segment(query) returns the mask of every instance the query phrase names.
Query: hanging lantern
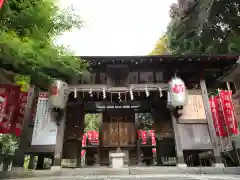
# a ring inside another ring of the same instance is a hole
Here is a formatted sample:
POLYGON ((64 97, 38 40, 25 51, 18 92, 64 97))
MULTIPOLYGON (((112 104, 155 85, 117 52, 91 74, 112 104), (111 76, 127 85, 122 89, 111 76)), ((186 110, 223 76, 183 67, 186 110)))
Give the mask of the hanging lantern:
POLYGON ((66 93, 67 93, 68 86, 67 83, 64 82, 60 80, 57 80, 53 81, 53 82, 50 87, 50 93, 49 91, 50 96, 49 99, 51 108, 55 108, 64 109, 66 107, 67 99, 68 97, 66 93))
POLYGON ((51 110, 53 116, 56 121, 57 125, 61 125, 60 124, 63 119, 64 114, 64 110, 66 106, 68 98, 68 93, 67 91, 68 87, 67 83, 64 82, 60 80, 54 80, 50 87, 49 94, 49 103, 51 110))
POLYGON ((177 107, 183 107, 187 102, 187 90, 185 84, 182 79, 178 78, 179 77, 173 77, 169 83, 169 102, 171 102, 171 106, 176 108, 177 107))

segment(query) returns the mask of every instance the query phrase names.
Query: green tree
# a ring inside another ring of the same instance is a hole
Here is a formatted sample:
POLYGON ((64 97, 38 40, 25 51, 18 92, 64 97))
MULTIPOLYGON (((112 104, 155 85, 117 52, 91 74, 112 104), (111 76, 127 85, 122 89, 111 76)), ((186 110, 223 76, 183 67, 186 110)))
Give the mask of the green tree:
POLYGON ((85 114, 85 119, 84 117, 85 123, 85 127, 84 131, 86 132, 92 130, 94 130, 99 131, 100 125, 100 123, 102 119, 102 114, 92 114, 88 113, 90 114, 85 114))
POLYGON ((41 87, 46 86, 48 81, 54 78, 60 78, 66 80, 70 79, 71 76, 76 75, 80 75, 83 73, 87 66, 86 62, 78 58, 73 56, 72 52, 61 46, 54 45, 54 40, 63 32, 69 31, 73 28, 81 28, 82 22, 79 16, 75 15, 73 9, 68 9, 60 10, 56 5, 54 0, 11 0, 4 4, 3 8, 0 11, 0 24, 1 28, 0 33, 1 33, 0 40, 0 66, 17 73, 31 76, 31 79, 33 83, 41 87))
POLYGON ((139 129, 144 130, 151 130, 153 129, 152 125, 153 126, 154 121, 152 117, 152 114, 150 113, 137 113, 136 112, 135 117, 139 123, 139 129))
POLYGON ((169 52, 167 48, 167 38, 166 36, 162 36, 156 43, 154 48, 152 52, 149 53, 149 55, 161 55, 165 54, 169 52))
POLYGON ((0 150, 1 150, 0 154, 9 155, 14 155, 15 152, 18 146, 18 138, 17 138, 14 136, 7 134, 0 134, 0 150))
POLYGON ((239 27, 240 17, 240 1, 236 0, 228 0, 230 1, 222 0, 218 1, 214 0, 210 1, 204 0, 197 1, 191 1, 183 6, 179 7, 178 5, 174 4, 171 9, 170 14, 172 20, 169 25, 167 33, 168 47, 174 53, 203 53, 214 54, 239 53, 240 51, 239 43, 240 31, 239 27))

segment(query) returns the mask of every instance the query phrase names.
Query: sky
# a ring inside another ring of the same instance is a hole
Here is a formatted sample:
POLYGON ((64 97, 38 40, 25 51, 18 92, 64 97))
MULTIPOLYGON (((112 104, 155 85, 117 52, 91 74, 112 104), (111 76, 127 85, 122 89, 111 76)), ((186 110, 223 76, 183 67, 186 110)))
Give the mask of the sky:
POLYGON ((79 30, 73 30, 70 32, 65 32, 57 41, 58 44, 64 45, 71 49, 76 55, 83 56, 123 56, 146 55, 153 49, 156 42, 166 31, 167 26, 170 21, 169 14, 170 5, 178 0, 59 0, 59 4, 60 8, 66 8, 70 6, 74 7, 75 11, 79 14, 84 22, 84 27, 79 30))

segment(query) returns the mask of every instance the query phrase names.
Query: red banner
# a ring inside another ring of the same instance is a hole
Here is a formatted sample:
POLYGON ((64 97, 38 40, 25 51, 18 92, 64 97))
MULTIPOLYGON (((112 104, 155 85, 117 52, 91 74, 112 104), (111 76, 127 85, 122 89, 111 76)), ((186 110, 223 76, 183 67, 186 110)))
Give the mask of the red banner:
POLYGON ((2 133, 2 129, 1 129, 3 122, 4 118, 6 114, 7 99, 8 95, 8 89, 7 87, 3 87, 3 85, 0 85, 0 133, 2 133))
POLYGON ((156 146, 154 145, 156 145, 155 135, 155 131, 153 130, 145 131, 147 130, 138 130, 138 138, 141 142, 141 144, 147 144, 148 138, 148 137, 151 138, 152 145, 156 146), (148 135, 149 133, 150 137, 148 135))
POLYGON ((155 132, 154 130, 149 130, 149 131, 151 138, 152 145, 156 145, 155 132))
POLYGON ((87 133, 87 136, 88 142, 92 145, 99 145, 99 132, 97 131, 91 130, 93 131, 87 131, 86 135, 87 133))
POLYGON ((82 141, 82 147, 86 147, 86 134, 83 134, 82 141))
POLYGON ((223 112, 224 119, 229 133, 231 134, 238 135, 239 133, 238 127, 238 123, 236 118, 235 116, 234 107, 232 101, 232 92, 230 91, 220 90, 219 93, 220 101, 223 112))
POLYGON ((147 144, 147 131, 143 130, 139 130, 138 133, 139 138, 141 142, 141 144, 147 144))
POLYGON ((18 103, 17 103, 19 99, 20 93, 20 86, 12 85, 0 85, 0 99, 1 97, 0 106, 0 133, 5 134, 10 133, 11 128, 12 130, 12 125, 13 125, 16 118, 16 110, 18 103))
POLYGON ((16 114, 17 112, 17 119, 16 119, 14 131, 16 136, 20 136, 21 134, 21 130, 24 118, 24 115, 27 101, 28 95, 28 93, 26 92, 22 92, 21 91, 19 100, 19 104, 16 114))
POLYGON ((211 98, 210 97, 209 101, 212 114, 212 116, 213 120, 216 133, 216 135, 222 137, 226 137, 228 134, 225 127, 225 121, 224 123, 223 113, 220 105, 219 96, 216 96, 211 98))

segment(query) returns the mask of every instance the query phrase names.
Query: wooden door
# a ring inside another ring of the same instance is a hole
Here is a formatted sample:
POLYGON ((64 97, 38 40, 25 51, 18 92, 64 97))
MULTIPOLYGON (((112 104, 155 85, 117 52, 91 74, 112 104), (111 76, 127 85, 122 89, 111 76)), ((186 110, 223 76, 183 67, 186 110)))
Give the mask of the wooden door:
POLYGON ((122 145, 128 145, 129 141, 129 137, 130 133, 128 132, 128 128, 127 117, 123 118, 125 117, 121 118, 120 118, 118 123, 119 127, 119 144, 122 145))
POLYGON ((132 120, 132 116, 121 116, 119 115, 117 116, 109 115, 105 122, 103 122, 102 134, 103 134, 102 144, 106 146, 117 146, 115 147, 121 146, 134 145, 136 142, 136 130, 134 120, 133 118, 132 120))
POLYGON ((119 144, 119 132, 118 123, 119 119, 114 117, 110 119, 109 128, 109 145, 114 145, 118 146, 119 144))

